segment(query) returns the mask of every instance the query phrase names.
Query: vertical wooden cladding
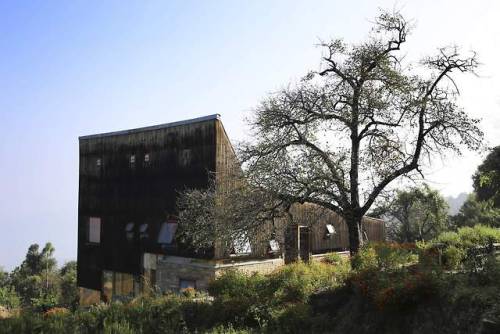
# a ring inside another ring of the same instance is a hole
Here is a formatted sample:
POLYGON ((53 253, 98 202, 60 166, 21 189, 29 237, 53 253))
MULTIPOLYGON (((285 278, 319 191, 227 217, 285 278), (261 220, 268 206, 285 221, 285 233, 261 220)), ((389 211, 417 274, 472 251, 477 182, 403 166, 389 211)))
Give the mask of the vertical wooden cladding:
MULTIPOLYGON (((234 188, 234 180, 232 176, 235 171, 235 168, 239 168, 235 152, 222 124, 218 119, 215 124, 215 141, 216 151, 215 156, 216 160, 215 165, 215 179, 217 192, 227 194, 234 188)), ((214 256, 217 260, 226 256, 226 248, 219 242, 215 242, 214 256)), ((225 196, 219 196, 218 205, 224 205, 223 200, 220 199, 225 196)))
POLYGON ((183 252, 174 247, 167 249, 163 248, 156 242, 161 225, 169 215, 175 215, 177 194, 187 188, 203 188, 208 186, 208 175, 216 169, 216 129, 217 117, 197 122, 188 122, 178 125, 132 130, 125 132, 84 137, 80 138, 79 213, 78 228, 78 284, 83 287, 101 290, 102 269, 136 275, 141 273, 141 257, 144 252, 178 254, 183 252), (86 227, 89 217, 100 217, 102 229, 101 241, 98 245, 88 243, 86 239, 86 227), (141 238, 140 227, 147 223, 147 237, 141 238), (132 238, 127 238, 126 225, 131 229, 132 238))
POLYGON ((235 172, 237 168, 240 168, 234 149, 221 122, 218 119, 215 124, 216 138, 216 175, 218 186, 228 192, 231 188, 231 184, 226 183, 231 179, 231 174, 235 172))
MULTIPOLYGON (((349 249, 348 227, 343 218, 334 212, 330 210, 314 205, 306 204, 295 205, 291 208, 291 212, 293 219, 293 223, 299 225, 309 226, 311 235, 311 250, 313 254, 323 253, 332 251, 347 250, 349 249), (335 233, 328 236, 326 226, 329 224, 333 226, 335 233)), ((384 228, 384 223, 382 220, 369 217, 363 217, 362 222, 362 227, 365 237, 369 241, 385 241, 384 228)))

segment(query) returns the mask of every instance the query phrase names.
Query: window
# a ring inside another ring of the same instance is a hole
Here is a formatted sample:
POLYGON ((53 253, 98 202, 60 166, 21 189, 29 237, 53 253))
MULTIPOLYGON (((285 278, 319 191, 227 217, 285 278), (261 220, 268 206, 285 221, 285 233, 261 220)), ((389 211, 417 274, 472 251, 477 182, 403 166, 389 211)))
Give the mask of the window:
POLYGON ((158 238, 158 243, 163 244, 172 244, 174 240, 175 234, 177 227, 177 222, 174 222, 170 221, 168 222, 162 223, 158 238))
POLYGON ((101 167, 102 163, 102 159, 101 158, 97 158, 96 162, 96 166, 99 167, 101 167))
POLYGON ((101 227, 101 219, 98 217, 91 217, 89 218, 88 227, 88 242, 93 243, 100 243, 101 227))
POLYGON ((131 155, 130 158, 130 164, 135 164, 136 160, 136 159, 135 155, 131 155))
POLYGON ((148 230, 148 224, 141 224, 139 228, 140 237, 141 239, 145 239, 149 237, 148 230))
POLYGON ((233 249, 232 253, 238 255, 243 254, 247 254, 251 253, 251 245, 248 238, 246 234, 243 234, 235 239, 233 242, 233 249))
POLYGON ((187 279, 182 279, 182 277, 179 281, 179 290, 182 291, 189 288, 196 289, 196 282, 195 280, 187 279))
POLYGON ((138 287, 138 283, 134 281, 134 276, 130 274, 110 271, 103 271, 102 282, 102 290, 105 301, 111 301, 114 296, 132 296, 136 293, 138 287))
POLYGON ((336 232, 332 224, 328 224, 326 225, 325 238, 329 238, 335 234, 336 232))
POLYGON ((275 240, 274 239, 269 241, 269 245, 268 250, 269 248, 269 253, 274 253, 279 251, 279 243, 275 240))
POLYGON ((179 160, 179 165, 184 167, 188 166, 191 162, 191 150, 189 149, 184 149, 179 151, 178 162, 179 160))
POLYGON ((144 156, 143 166, 145 167, 149 167, 151 164, 151 157, 149 153, 146 153, 144 156))
POLYGON ((134 282, 133 275, 124 273, 115 272, 114 275, 113 294, 119 296, 128 296, 133 295, 134 291, 134 282))
POLYGON ((125 229, 127 240, 132 241, 134 238, 134 225, 136 225, 132 222, 129 223, 128 222, 125 228, 125 229))

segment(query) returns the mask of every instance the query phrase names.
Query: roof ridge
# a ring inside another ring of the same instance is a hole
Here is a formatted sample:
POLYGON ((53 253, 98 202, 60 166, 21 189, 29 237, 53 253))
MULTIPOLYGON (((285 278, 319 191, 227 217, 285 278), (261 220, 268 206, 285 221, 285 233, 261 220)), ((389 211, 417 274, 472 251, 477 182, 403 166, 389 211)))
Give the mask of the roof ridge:
POLYGON ((156 125, 137 128, 116 131, 90 135, 80 136, 78 140, 84 140, 89 139, 106 137, 113 136, 131 134, 141 132, 173 127, 178 126, 206 121, 211 120, 215 120, 220 119, 220 114, 212 114, 210 115, 204 116, 191 119, 184 120, 156 125))

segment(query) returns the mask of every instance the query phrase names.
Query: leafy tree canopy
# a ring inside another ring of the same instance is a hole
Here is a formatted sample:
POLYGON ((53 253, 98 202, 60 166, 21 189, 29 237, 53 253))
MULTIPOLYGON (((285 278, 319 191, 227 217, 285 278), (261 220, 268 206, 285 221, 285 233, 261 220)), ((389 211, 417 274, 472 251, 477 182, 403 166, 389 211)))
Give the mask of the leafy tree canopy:
POLYGON ((426 184, 421 187, 414 187, 404 191, 398 191, 394 200, 383 206, 377 208, 374 212, 375 215, 382 217, 386 220, 386 229, 388 238, 398 242, 413 242, 419 240, 429 240, 435 237, 448 227, 448 206, 445 200, 438 191, 432 189, 426 184))
POLYGON ((500 208, 495 208, 491 201, 478 201, 476 194, 471 194, 461 207, 457 215, 452 217, 453 224, 457 227, 472 226, 479 224, 500 228, 500 208))
POLYGON ((25 305, 31 304, 33 299, 40 298, 40 296, 48 294, 56 294, 58 279, 56 268, 57 263, 54 257, 54 248, 49 241, 44 247, 40 253, 38 244, 32 244, 29 248, 25 258, 21 265, 15 268, 10 275, 10 283, 15 289, 22 299, 25 305))
POLYGON ((500 146, 497 146, 489 153, 484 161, 478 168, 476 172, 473 176, 473 184, 475 192, 477 195, 477 199, 481 201, 486 201, 491 200, 496 208, 500 208, 500 146))

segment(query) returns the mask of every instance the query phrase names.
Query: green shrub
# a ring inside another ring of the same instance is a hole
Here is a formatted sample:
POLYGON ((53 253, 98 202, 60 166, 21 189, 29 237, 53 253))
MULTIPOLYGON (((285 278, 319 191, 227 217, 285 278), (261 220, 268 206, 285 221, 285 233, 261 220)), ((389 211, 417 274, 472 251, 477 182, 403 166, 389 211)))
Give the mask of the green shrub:
POLYGON ((273 309, 272 314, 272 319, 268 326, 271 333, 306 333, 310 332, 312 315, 312 311, 309 304, 301 303, 289 304, 282 307, 273 309))
POLYGON ((334 252, 330 253, 326 253, 322 260, 325 263, 333 265, 341 265, 348 261, 347 257, 343 256, 338 253, 334 252))
POLYGON ((334 266, 322 263, 314 262, 308 263, 298 262, 286 266, 270 275, 269 278, 269 288, 272 293, 270 296, 275 302, 285 303, 290 302, 306 302, 312 293, 319 290, 335 287, 340 285, 346 277, 349 271, 348 264, 341 266, 334 266))
POLYGON ((443 260, 442 258, 444 268, 451 270, 459 268, 465 257, 466 253, 463 249, 452 245, 444 249, 442 254, 443 258, 443 260))
POLYGON ((461 241, 459 236, 457 232, 447 231, 442 233, 435 238, 432 243, 435 244, 443 244, 451 246, 456 246, 460 245, 461 241))
POLYGON ((103 334, 134 334, 135 332, 130 326, 128 322, 126 321, 111 321, 107 319, 104 321, 103 334))
POLYGON ((11 287, 6 286, 4 287, 0 287, 0 306, 2 306, 8 309, 11 309, 19 307, 21 303, 20 299, 18 295, 15 290, 11 287))
POLYGON ((469 272, 477 272, 481 270, 485 263, 486 255, 492 251, 491 246, 495 243, 500 242, 500 229, 490 227, 481 225, 477 225, 473 227, 465 227, 461 228, 456 232, 445 232, 441 234, 428 245, 428 249, 434 249, 434 253, 442 254, 442 265, 447 269, 464 269, 469 272))
POLYGON ((256 274, 250 276, 236 270, 227 270, 218 278, 210 283, 208 289, 209 294, 217 298, 227 299, 230 298, 259 298, 257 289, 265 280, 264 275, 256 274))
POLYGON ((353 267, 360 271, 369 270, 374 269, 378 267, 377 254, 374 248, 366 245, 360 249, 359 249, 358 253, 355 254, 351 260, 353 267))
POLYGON ((356 255, 352 258, 353 267, 360 271, 377 269, 380 270, 396 270, 404 266, 417 263, 418 261, 418 250, 415 244, 380 243, 370 243, 363 246, 356 255))
POLYGON ((39 297, 31 299, 31 304, 34 309, 35 310, 39 312, 44 312, 58 305, 58 296, 52 293, 42 293, 39 297))

